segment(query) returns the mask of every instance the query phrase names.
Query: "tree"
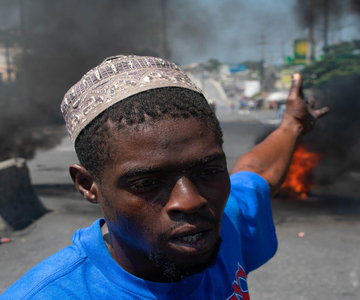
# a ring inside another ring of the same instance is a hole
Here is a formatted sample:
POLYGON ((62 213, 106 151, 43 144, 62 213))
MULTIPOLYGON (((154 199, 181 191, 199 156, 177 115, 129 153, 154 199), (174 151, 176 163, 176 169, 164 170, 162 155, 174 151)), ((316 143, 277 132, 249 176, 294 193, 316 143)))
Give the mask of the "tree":
POLYGON ((360 74, 360 55, 354 54, 354 48, 353 43, 345 42, 337 45, 327 47, 323 60, 316 62, 311 65, 305 67, 301 72, 303 77, 304 83, 304 88, 319 88, 334 78, 338 76, 344 76, 360 74))
POLYGON ((358 114, 360 107, 360 101, 358 101, 358 96, 360 92, 360 55, 355 54, 355 42, 345 42, 340 44, 327 47, 323 60, 306 67, 302 71, 305 88, 311 88, 315 97, 319 103, 318 107, 327 106, 330 108, 330 114, 326 116, 312 134, 304 137, 303 140, 317 152, 323 153, 325 157, 323 162, 318 166, 315 172, 316 181, 322 184, 330 184, 351 172, 360 172, 360 156, 358 151, 360 144, 359 132, 360 130, 360 121, 358 114))

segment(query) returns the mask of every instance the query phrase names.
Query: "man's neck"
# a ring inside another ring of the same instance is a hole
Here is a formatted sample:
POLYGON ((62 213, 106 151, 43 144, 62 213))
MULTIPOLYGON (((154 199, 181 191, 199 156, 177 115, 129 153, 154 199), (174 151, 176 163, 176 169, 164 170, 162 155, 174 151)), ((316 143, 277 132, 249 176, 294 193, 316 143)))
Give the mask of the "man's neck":
MULTIPOLYGON (((164 271, 155 265, 154 266, 154 271, 150 273, 149 277, 145 276, 144 272, 140 274, 134 271, 136 268, 128 258, 122 248, 118 245, 114 245, 109 229, 107 225, 106 220, 101 228, 102 235, 108 250, 110 254, 117 264, 119 264, 124 270, 137 277, 141 278, 145 280, 165 283, 168 282, 174 282, 174 281, 164 276, 164 271), (124 260, 118 259, 120 255, 124 260), (117 248, 120 251, 116 251, 117 248), (156 273, 158 275, 156 278, 156 273)), ((140 266, 145 264, 137 261, 136 265, 140 266)), ((138 270, 144 271, 143 267, 138 270)))

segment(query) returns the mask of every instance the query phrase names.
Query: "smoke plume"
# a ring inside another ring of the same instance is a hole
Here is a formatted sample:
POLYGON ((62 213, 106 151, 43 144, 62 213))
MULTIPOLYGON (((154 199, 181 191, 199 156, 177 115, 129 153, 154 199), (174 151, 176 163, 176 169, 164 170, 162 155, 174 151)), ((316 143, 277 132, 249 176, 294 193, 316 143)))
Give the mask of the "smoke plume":
MULTIPOLYGON (((118 54, 161 55, 163 38, 161 0, 124 0, 112 1, 90 0, 72 0, 52 1, 42 0, 22 1, 0 0, 0 28, 15 29, 24 33, 18 44, 26 49, 25 55, 19 54, 14 60, 17 70, 23 74, 12 87, 3 84, 0 88, 0 160, 16 156, 33 157, 37 147, 50 147, 61 141, 61 134, 55 134, 52 124, 62 124, 59 106, 65 92, 80 79, 83 74, 98 64, 106 57, 118 54), (23 18, 20 17, 20 2, 23 9, 23 18)), ((248 59, 245 53, 257 54, 260 59, 260 44, 266 45, 267 53, 270 48, 270 42, 274 43, 273 54, 280 52, 280 42, 293 37, 294 28, 292 10, 281 1, 272 4, 268 1, 236 0, 217 1, 167 0, 165 15, 167 46, 170 51, 170 59, 179 63, 188 63, 211 58, 216 58, 223 62, 240 62, 248 59), (260 39, 261 33, 265 33, 267 39, 260 39)))
POLYGON ((325 153, 324 161, 318 166, 315 172, 316 181, 322 184, 331 184, 346 173, 353 172, 360 172, 360 120, 359 116, 360 108, 360 102, 358 101, 360 93, 360 75, 336 77, 320 90, 317 92, 321 98, 321 105, 329 106, 331 110, 329 114, 319 121, 314 131, 303 139, 314 151, 325 153))
POLYGON ((167 27, 167 44, 170 49, 180 35, 184 44, 192 44, 192 51, 200 53, 218 38, 225 23, 224 16, 220 16, 216 22, 212 22, 213 17, 218 16, 221 9, 228 17, 227 22, 231 22, 236 16, 232 11, 241 7, 239 0, 228 0, 223 4, 209 5, 192 1, 166 1, 165 19, 162 18, 162 5, 160 0, 125 0, 111 1, 89 0, 72 0, 52 1, 42 0, 22 1, 1 0, 0 27, 9 29, 2 32, 13 40, 17 36, 17 46, 23 49, 12 59, 18 72, 16 82, 12 84, 4 84, 0 89, 0 160, 20 156, 31 159, 38 147, 51 147, 61 141, 62 135, 51 126, 55 124, 62 124, 59 106, 63 96, 68 89, 79 80, 84 73, 101 62, 106 57, 118 54, 131 54, 161 56, 163 49, 163 20, 167 27))
MULTIPOLYGON (((37 147, 48 148, 60 142, 62 137, 62 132, 55 131, 52 125, 63 123, 59 108, 63 96, 68 89, 79 80, 84 73, 102 61, 105 57, 118 54, 159 55, 159 50, 161 43, 159 31, 161 26, 159 8, 144 0, 130 1, 109 1, 69 0, 57 1, 35 0, 30 3, 24 2, 23 34, 17 43, 26 50, 19 53, 13 60, 21 76, 17 76, 17 80, 11 84, 2 84, 0 94, 1 99, 0 108, 0 160, 21 156, 28 159, 34 156, 37 147)), ((18 2, 2 1, 2 5, 9 10, 17 11, 18 2)), ((8 36, 13 37, 10 31, 4 31, 8 36)), ((20 24, 15 27, 19 33, 20 24)))
POLYGON ((295 17, 296 17, 301 27, 308 28, 311 24, 318 23, 319 21, 323 21, 324 16, 326 15, 337 18, 340 17, 345 3, 343 3, 348 1, 340 0, 296 0, 294 8, 295 17))

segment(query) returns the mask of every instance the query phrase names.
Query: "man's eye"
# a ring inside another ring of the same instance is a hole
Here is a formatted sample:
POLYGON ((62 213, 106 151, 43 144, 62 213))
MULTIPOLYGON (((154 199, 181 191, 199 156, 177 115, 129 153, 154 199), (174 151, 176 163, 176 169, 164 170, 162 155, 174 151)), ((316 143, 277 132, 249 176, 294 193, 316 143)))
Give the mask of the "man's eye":
POLYGON ((130 185, 130 188, 133 190, 145 191, 150 189, 158 185, 160 181, 154 180, 148 179, 150 180, 142 180, 134 183, 130 185))
POLYGON ((208 169, 204 169, 199 172, 199 175, 202 176, 207 176, 214 175, 222 171, 220 170, 222 169, 216 168, 206 168, 208 169))

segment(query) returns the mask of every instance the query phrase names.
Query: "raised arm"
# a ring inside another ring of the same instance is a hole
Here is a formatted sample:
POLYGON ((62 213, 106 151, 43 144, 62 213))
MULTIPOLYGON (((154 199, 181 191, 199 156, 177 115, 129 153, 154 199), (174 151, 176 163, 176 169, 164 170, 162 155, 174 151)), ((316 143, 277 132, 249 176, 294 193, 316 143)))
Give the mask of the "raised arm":
POLYGON ((302 79, 299 73, 294 73, 293 79, 288 98, 286 102, 286 109, 284 113, 282 121, 279 127, 268 136, 264 141, 257 145, 251 150, 239 158, 236 162, 231 172, 232 174, 241 171, 251 171, 256 173, 265 179, 269 185, 271 197, 275 194, 281 186, 285 179, 298 140, 300 136, 311 131, 315 124, 316 120, 327 114, 329 110, 327 107, 317 110, 312 109, 314 103, 305 103, 302 91, 302 79))

